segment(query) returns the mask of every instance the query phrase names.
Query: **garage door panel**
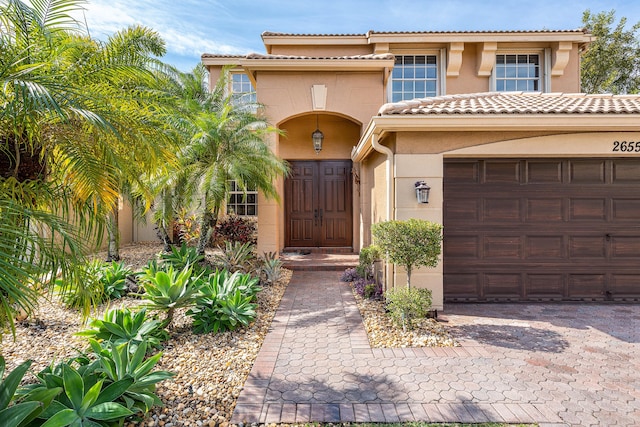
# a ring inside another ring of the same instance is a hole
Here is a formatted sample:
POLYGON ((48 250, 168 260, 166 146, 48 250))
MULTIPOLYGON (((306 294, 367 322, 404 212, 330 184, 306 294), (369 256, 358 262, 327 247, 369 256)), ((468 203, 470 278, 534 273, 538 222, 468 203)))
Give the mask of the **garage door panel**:
POLYGON ((561 299, 565 293, 565 284, 564 275, 560 274, 527 274, 527 295, 535 299, 538 298, 561 299))
POLYGON ((532 184, 539 184, 560 183, 562 182, 563 162, 561 161, 532 161, 527 163, 527 183, 532 184))
POLYGON ((480 200, 448 200, 444 202, 444 213, 451 221, 464 223, 469 221, 476 222, 479 220, 480 206, 480 200))
POLYGON ((571 236, 569 239, 569 252, 570 258, 606 258, 606 240, 604 236, 571 236))
POLYGON ((445 178, 448 183, 457 183, 474 184, 479 182, 479 164, 475 161, 468 162, 463 162, 449 163, 444 165, 444 172, 445 178))
POLYGON ((451 290, 453 292, 461 299, 468 300, 477 300, 481 290, 481 287, 479 283, 479 274, 450 274, 445 277, 444 287, 451 290))
POLYGON ((640 236, 613 236, 611 238, 612 258, 633 258, 637 259, 640 254, 640 236))
POLYGON ((589 220, 602 221, 606 220, 606 198, 570 198, 570 220, 574 221, 589 220))
POLYGON ((631 297, 640 298, 640 274, 613 274, 610 284, 609 289, 614 298, 624 298, 631 297))
POLYGON ((520 218, 520 199, 509 199, 501 198, 497 199, 491 198, 487 198, 484 201, 483 221, 487 222, 496 221, 500 222, 505 220, 510 221, 518 221, 520 218))
POLYGON ((534 198, 528 198, 527 203, 526 222, 538 222, 559 221, 563 220, 563 198, 546 198, 542 199, 534 198))
POLYGON ((484 275, 484 296, 488 298, 514 298, 518 299, 523 294, 521 293, 522 287, 522 278, 520 274, 504 274, 488 273, 484 275))
POLYGON ((488 260, 495 259, 521 259, 521 236, 485 236, 483 239, 484 259, 488 260))
POLYGON ((566 257, 564 249, 566 245, 562 236, 529 236, 526 240, 526 259, 563 259, 566 257))
POLYGON ((601 274, 570 274, 568 278, 568 294, 569 298, 589 298, 604 299, 605 287, 605 275, 601 274))
POLYGON ((605 160, 569 160, 570 182, 572 184, 605 184, 605 160))
POLYGON ((479 237, 476 235, 462 235, 458 236, 449 236, 449 241, 444 250, 444 257, 466 258, 475 259, 480 256, 480 252, 479 237))
POLYGON ((521 161, 485 161, 484 181, 481 178, 481 182, 490 183, 520 184, 521 168, 521 161))
POLYGON ((613 183, 626 184, 640 184, 640 162, 633 160, 613 160, 613 183))
POLYGON ((612 198, 612 210, 613 220, 626 222, 627 221, 633 222, 636 226, 640 227, 640 199, 632 199, 612 198))
POLYGON ((457 159, 445 160, 444 193, 444 300, 510 301, 569 300, 640 300, 640 159, 617 159, 457 159), (448 171, 455 171, 453 178, 448 176, 448 171))

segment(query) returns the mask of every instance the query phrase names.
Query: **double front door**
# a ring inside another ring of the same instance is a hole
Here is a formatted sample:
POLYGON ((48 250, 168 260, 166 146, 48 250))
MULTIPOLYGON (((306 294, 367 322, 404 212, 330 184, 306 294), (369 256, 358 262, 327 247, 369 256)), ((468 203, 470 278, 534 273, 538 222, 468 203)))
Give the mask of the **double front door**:
POLYGON ((289 247, 352 247, 352 223, 351 160, 328 160, 326 161, 290 161, 292 172, 285 182, 285 204, 286 244, 289 247))

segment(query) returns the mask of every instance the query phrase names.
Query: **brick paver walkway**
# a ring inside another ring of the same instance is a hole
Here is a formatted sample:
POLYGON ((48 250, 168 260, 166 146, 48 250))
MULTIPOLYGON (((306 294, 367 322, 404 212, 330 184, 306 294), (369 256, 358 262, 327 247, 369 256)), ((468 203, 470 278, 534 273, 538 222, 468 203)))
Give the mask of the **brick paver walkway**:
POLYGON ((457 422, 536 422, 544 426, 625 426, 640 426, 640 305, 575 304, 487 305, 464 304, 448 305, 441 319, 461 342, 461 348, 370 349, 355 301, 347 284, 339 282, 339 272, 296 272, 286 292, 252 371, 238 400, 232 422, 383 422, 406 421, 457 422))

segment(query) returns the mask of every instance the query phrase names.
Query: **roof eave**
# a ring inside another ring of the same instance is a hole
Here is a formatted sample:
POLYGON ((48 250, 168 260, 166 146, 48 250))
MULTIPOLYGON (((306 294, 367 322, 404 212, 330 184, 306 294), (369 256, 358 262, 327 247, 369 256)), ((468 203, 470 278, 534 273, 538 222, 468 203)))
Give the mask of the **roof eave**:
POLYGON ((384 69, 394 67, 394 59, 246 59, 241 61, 240 65, 247 69, 254 70, 302 71, 367 71, 384 69))
POLYGON ((366 158, 371 151, 371 136, 376 135, 380 140, 389 133, 402 132, 470 131, 537 131, 592 132, 596 131, 609 132, 636 132, 640 131, 640 114, 599 114, 595 113, 581 114, 479 114, 441 115, 437 114, 427 115, 398 115, 376 116, 371 119, 364 131, 358 143, 352 151, 352 160, 358 162, 366 158))

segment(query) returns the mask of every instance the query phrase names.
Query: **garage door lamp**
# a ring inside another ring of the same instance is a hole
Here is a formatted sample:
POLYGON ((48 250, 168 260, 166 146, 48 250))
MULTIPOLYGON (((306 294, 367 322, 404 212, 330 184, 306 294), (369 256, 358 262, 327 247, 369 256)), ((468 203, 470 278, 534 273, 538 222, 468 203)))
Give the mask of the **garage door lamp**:
POLYGON ((416 181, 414 185, 415 185, 415 187, 417 202, 425 204, 428 203, 429 198, 430 188, 426 183, 425 181, 416 181))

